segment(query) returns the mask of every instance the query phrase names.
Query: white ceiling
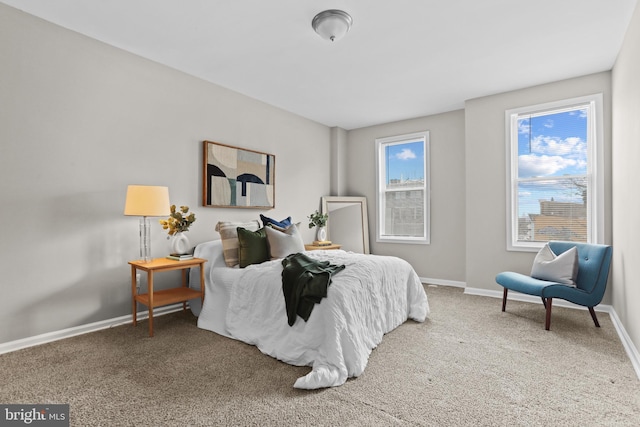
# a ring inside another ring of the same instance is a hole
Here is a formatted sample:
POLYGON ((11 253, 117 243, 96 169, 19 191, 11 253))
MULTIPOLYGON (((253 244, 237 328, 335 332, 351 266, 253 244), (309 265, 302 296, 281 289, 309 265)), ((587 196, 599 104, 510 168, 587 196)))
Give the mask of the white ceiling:
POLYGON ((70 29, 326 125, 350 129, 464 108, 464 100, 612 69, 637 0, 267 0, 0 0, 5 3, 70 29), (321 39, 311 28, 312 17, 325 9, 343 9, 353 17, 353 28, 343 39, 333 43, 321 39))

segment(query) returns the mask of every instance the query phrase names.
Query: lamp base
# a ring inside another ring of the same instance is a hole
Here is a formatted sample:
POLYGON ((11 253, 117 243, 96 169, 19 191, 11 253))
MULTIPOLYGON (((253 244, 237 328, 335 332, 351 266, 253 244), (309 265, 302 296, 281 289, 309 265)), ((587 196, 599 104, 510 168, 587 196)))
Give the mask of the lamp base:
POLYGON ((144 216, 145 217, 140 218, 140 261, 147 263, 152 261, 151 255, 150 236, 150 221, 148 217, 144 216))

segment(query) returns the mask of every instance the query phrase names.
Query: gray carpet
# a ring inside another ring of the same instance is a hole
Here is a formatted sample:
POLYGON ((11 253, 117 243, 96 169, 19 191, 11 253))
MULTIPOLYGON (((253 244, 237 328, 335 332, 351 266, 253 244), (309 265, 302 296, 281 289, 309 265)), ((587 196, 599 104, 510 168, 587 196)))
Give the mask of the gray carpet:
POLYGON ((291 388, 295 380, 309 371, 308 367, 293 367, 262 354, 254 347, 196 328, 196 319, 189 313, 176 313, 156 318, 154 338, 148 338, 146 320, 136 328, 126 325, 6 354, 0 356, 0 403, 70 403, 71 426, 207 426, 334 425, 507 426, 638 426, 640 421, 640 383, 607 315, 599 313, 602 328, 596 329, 586 311, 555 307, 550 331, 544 331, 544 310, 541 305, 509 301, 506 313, 502 313, 499 299, 466 295, 458 288, 426 286, 432 312, 429 320, 421 324, 410 321, 385 336, 380 346, 373 351, 364 374, 340 387, 313 391, 302 391, 291 388))

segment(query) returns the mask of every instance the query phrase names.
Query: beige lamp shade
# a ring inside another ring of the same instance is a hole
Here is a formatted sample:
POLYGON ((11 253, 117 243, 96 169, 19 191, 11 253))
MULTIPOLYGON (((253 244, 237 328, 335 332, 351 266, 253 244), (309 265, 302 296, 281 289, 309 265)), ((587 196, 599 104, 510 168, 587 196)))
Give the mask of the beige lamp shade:
POLYGON ((127 189, 126 202, 125 201, 124 215, 133 216, 165 216, 170 214, 170 204, 168 187, 160 186, 151 186, 129 185, 127 189))

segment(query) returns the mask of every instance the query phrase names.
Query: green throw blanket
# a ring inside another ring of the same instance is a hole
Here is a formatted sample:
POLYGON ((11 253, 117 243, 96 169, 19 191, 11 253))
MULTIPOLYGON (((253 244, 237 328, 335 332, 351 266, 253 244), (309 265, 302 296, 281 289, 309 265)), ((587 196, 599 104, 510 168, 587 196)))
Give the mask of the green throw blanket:
POLYGON ((333 265, 326 261, 315 260, 302 253, 295 253, 284 258, 282 262, 283 268, 282 275, 283 289, 289 326, 293 326, 297 315, 307 321, 316 303, 320 303, 322 298, 327 297, 327 289, 331 282, 331 276, 344 269, 345 265, 333 265))

